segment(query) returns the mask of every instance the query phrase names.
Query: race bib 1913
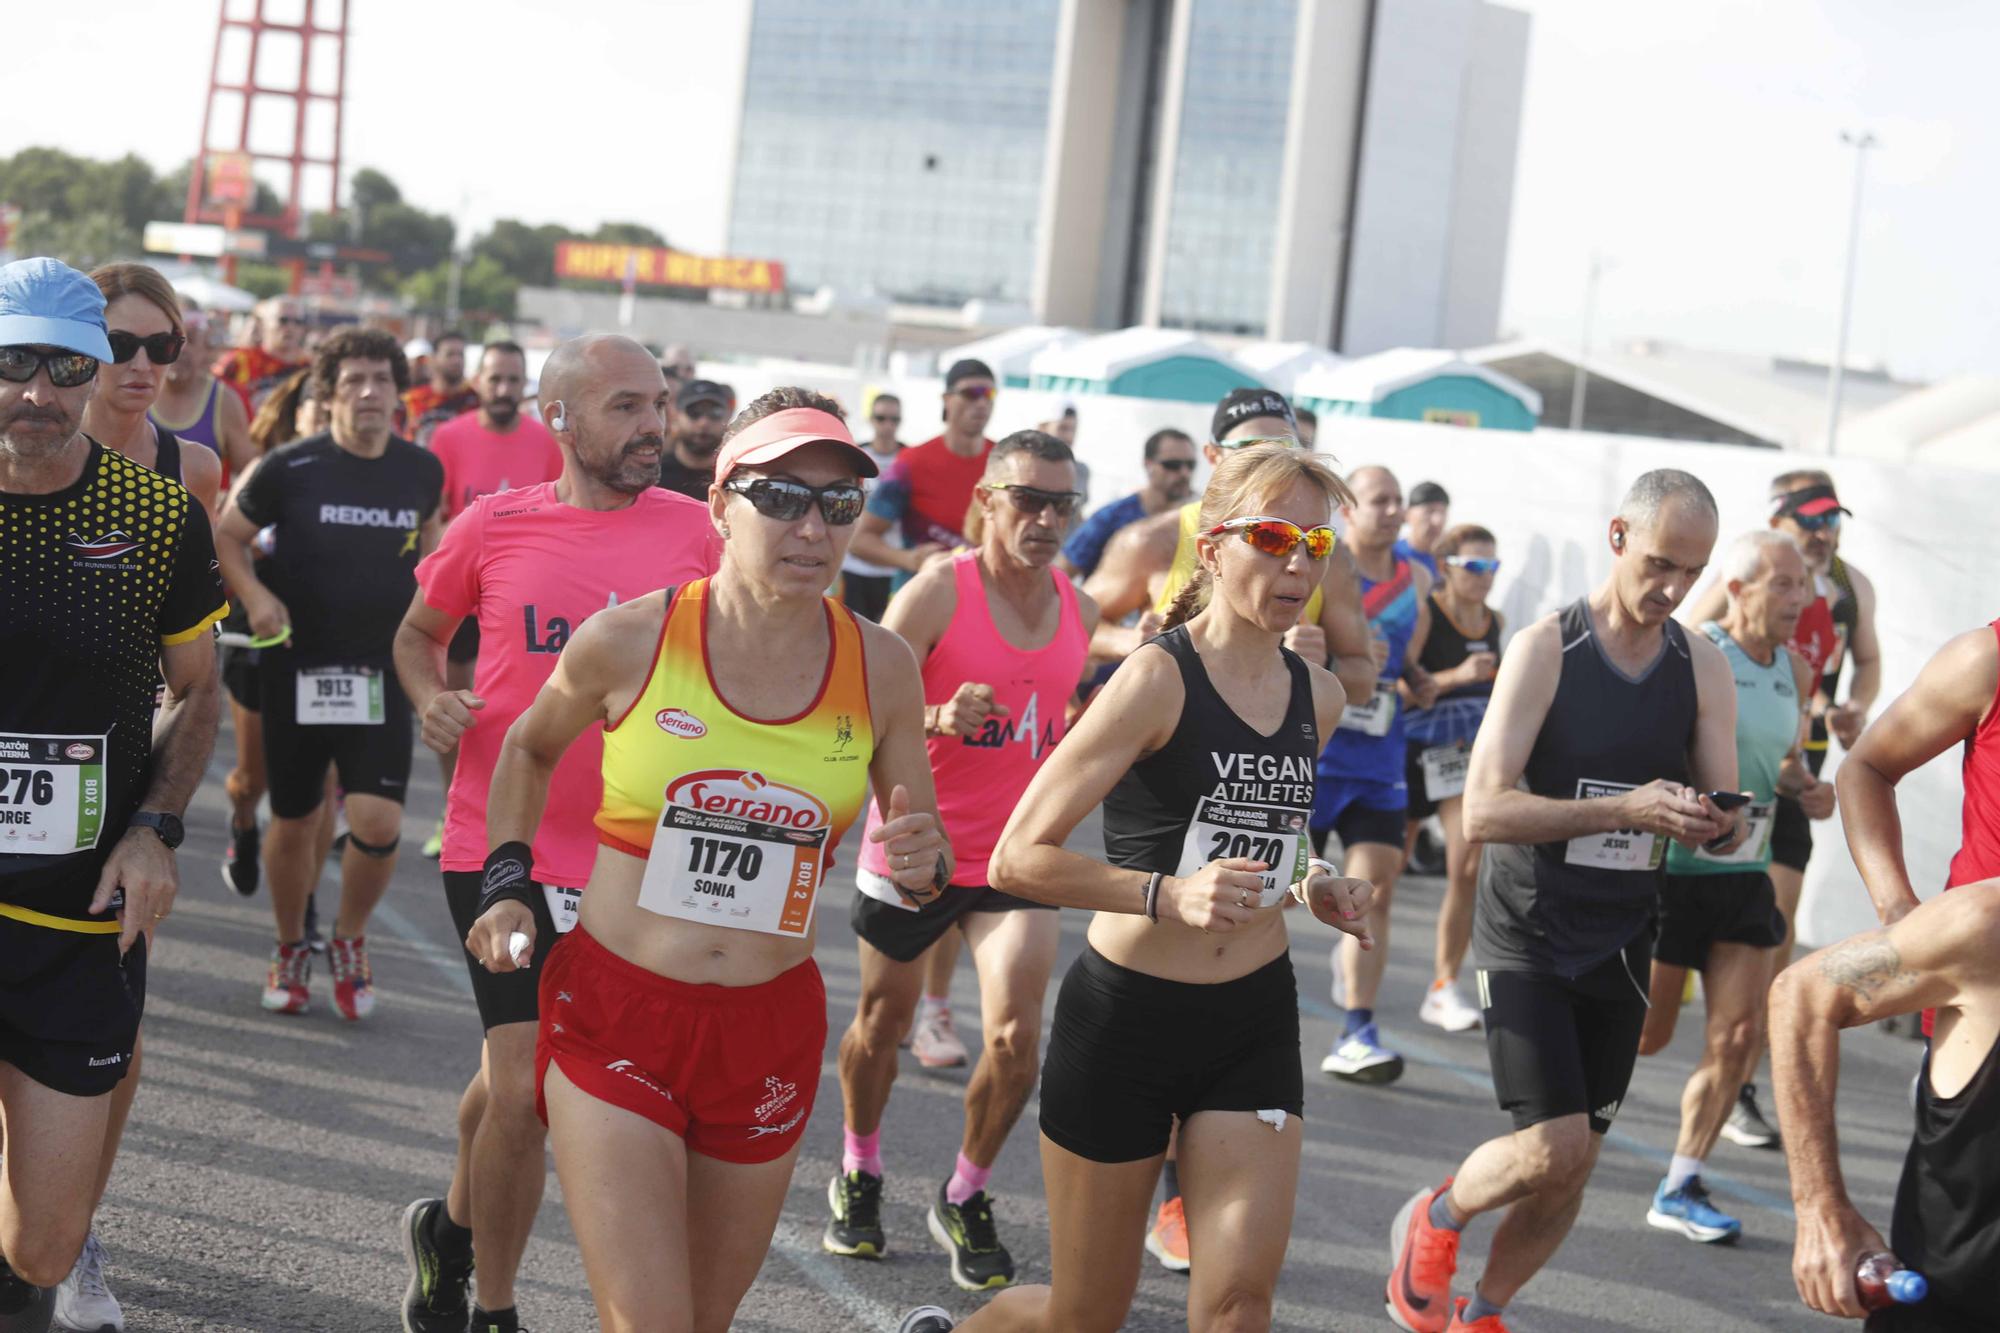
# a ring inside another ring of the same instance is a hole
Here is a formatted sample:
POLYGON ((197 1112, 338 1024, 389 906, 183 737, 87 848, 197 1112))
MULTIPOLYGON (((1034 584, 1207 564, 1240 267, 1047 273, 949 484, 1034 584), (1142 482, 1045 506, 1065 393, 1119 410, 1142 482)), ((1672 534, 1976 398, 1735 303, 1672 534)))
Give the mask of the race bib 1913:
POLYGON ((327 666, 299 669, 296 676, 296 721, 302 725, 381 725, 385 719, 383 674, 379 668, 365 667, 327 666))

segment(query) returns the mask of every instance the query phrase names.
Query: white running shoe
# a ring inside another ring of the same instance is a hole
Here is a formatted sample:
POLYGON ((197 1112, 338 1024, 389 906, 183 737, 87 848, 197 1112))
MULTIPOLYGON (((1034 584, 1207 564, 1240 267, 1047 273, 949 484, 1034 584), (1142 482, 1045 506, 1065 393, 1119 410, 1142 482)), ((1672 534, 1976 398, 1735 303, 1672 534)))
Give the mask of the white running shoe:
POLYGON ((121 1307, 108 1288, 104 1276, 105 1252, 93 1230, 70 1273, 57 1288, 54 1311, 54 1327, 79 1333, 122 1333, 125 1326, 121 1307))
POLYGON ((1345 1011, 1346 1007, 1344 981, 1341 959, 1342 950, 1340 941, 1336 940, 1331 948, 1330 969, 1330 999, 1334 1008, 1345 1011))
POLYGON ((967 1064, 968 1054, 966 1047, 956 1035, 949 1007, 919 1017, 912 1031, 909 1047, 921 1064, 930 1068, 956 1067, 967 1064))
POLYGON ((1419 1016, 1421 1021, 1452 1033, 1463 1032, 1479 1028, 1482 1022, 1481 1011, 1467 1001, 1452 981, 1435 981, 1420 1004, 1419 1016))

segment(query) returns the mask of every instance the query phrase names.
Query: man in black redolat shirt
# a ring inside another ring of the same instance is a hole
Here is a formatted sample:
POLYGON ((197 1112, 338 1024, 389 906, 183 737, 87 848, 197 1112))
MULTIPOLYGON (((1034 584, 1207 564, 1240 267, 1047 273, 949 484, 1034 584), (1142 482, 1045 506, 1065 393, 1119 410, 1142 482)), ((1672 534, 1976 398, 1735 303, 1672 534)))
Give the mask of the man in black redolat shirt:
POLYGON ((1594 593, 1522 630, 1508 647, 1470 761, 1464 800, 1465 836, 1488 846, 1473 923, 1479 995, 1497 1097, 1514 1130, 1477 1148, 1443 1185, 1416 1191, 1392 1224, 1387 1305, 1394 1322, 1417 1333, 1501 1326, 1501 1310, 1556 1252, 1574 1221, 1603 1140, 1628 1088, 1645 1014, 1652 938, 1668 840, 1727 853, 1744 839, 1741 813, 1724 813, 1705 793, 1736 790, 1735 685, 1729 662, 1705 636, 1687 634, 1671 617, 1709 561, 1717 530, 1716 505, 1704 484, 1688 473, 1662 469, 1638 478, 1607 528, 1612 574, 1594 593), (1505 1210, 1472 1297, 1455 1310, 1450 1292, 1460 1231, 1475 1215, 1505 1210))
POLYGON ((84 275, 50 259, 29 259, 0 268, 0 602, 0 1109, 7 1133, 5 1183, 0 1185, 0 1329, 48 1329, 58 1286, 79 1258, 131 1104, 151 933, 175 899, 182 813, 204 770, 215 738, 221 701, 210 628, 226 611, 205 518, 183 487, 104 448, 80 431, 101 362, 110 360, 102 294, 84 275), (155 690, 163 677, 169 690, 155 717, 155 690))
POLYGON ((331 430, 272 450, 223 516, 218 547, 224 574, 260 639, 289 633, 285 643, 264 652, 260 672, 271 825, 264 850, 279 938, 262 1002, 268 1011, 296 1014, 307 1010, 311 955, 304 939, 305 901, 318 874, 312 833, 329 763, 345 793, 349 834, 342 860, 342 896, 329 953, 336 1007, 349 1021, 366 1017, 375 1002, 364 943, 365 928, 393 873, 413 741, 412 715, 392 666, 392 640, 416 586, 415 565, 439 540, 443 469, 434 455, 390 434, 391 413, 408 374, 403 351, 386 332, 350 327, 322 343, 312 371, 317 393, 330 410, 331 430), (260 578, 252 566, 251 541, 266 526, 275 528, 275 549, 260 578))

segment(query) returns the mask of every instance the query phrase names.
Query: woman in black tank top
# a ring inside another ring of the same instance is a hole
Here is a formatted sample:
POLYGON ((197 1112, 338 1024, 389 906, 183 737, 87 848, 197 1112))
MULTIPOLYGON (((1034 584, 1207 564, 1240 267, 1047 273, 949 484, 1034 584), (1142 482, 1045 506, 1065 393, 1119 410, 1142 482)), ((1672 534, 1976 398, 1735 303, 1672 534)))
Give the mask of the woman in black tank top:
POLYGON ((1438 689, 1430 707, 1411 711, 1406 720, 1410 834, 1433 813, 1437 813, 1445 835, 1447 886, 1436 929, 1433 980, 1420 1007, 1420 1019, 1448 1031, 1465 1031, 1480 1025, 1480 1012, 1455 983, 1469 946, 1481 848, 1464 837, 1462 797, 1472 743, 1483 719, 1498 666, 1502 629, 1501 617, 1487 605, 1499 563, 1495 536, 1483 527, 1463 523, 1446 532, 1436 546, 1441 578, 1430 596, 1430 628, 1418 661, 1438 689))
MULTIPOLYGON (((1094 910, 1088 946, 1061 986, 1041 1086, 1042 1152, 1055 1259, 1051 1286, 1007 1290, 961 1329, 1116 1327, 1129 1309, 1155 1183, 1177 1119, 1180 1160, 1202 1164, 1191 1178, 1231 1180, 1231 1217, 1215 1193, 1188 1192, 1184 1219, 1191 1243, 1237 1271, 1200 1291, 1271 1298, 1288 1239, 1300 1157, 1303 1088, 1297 1002, 1282 906, 1296 895, 1321 919, 1366 940, 1367 883, 1308 860, 1305 832, 1317 755, 1346 702, 1336 677, 1281 647, 1282 637, 1325 574, 1331 510, 1347 490, 1322 462, 1296 450, 1270 444, 1234 451, 1217 470, 1201 507, 1200 573, 1169 614, 1170 629, 1129 657, 1026 791, 989 866, 994 886, 1040 902, 1094 910), (1105 861, 1064 850, 1066 837, 1100 802, 1104 808, 1105 861)), ((1207 1327, 1218 1311, 1190 1308, 1189 1324, 1207 1327)))
POLYGON ((84 413, 83 430, 100 444, 182 484, 198 500, 213 525, 221 477, 220 458, 202 449, 183 455, 177 436, 150 421, 149 413, 159 393, 167 366, 177 362, 186 345, 180 310, 172 289, 158 272, 145 265, 122 263, 102 266, 89 274, 107 301, 105 316, 114 359, 100 366, 97 389, 84 413))

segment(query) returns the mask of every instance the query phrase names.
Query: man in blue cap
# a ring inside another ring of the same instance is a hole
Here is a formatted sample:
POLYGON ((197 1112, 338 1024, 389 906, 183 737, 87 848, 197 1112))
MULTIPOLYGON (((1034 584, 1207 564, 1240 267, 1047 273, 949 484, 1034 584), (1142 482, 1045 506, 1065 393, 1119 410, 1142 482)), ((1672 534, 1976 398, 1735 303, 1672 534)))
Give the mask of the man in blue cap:
POLYGON ((111 359, 102 295, 85 275, 49 258, 0 266, 0 583, 9 593, 0 606, 0 978, 0 1104, 7 1130, 5 1183, 0 1184, 0 1333, 48 1330, 60 1284, 82 1253, 129 1108, 151 933, 175 901, 182 814, 206 767, 220 716, 212 626, 227 610, 207 521, 185 488, 99 445, 80 430, 100 364, 111 359), (155 717, 155 689, 164 676, 168 692, 155 717))

